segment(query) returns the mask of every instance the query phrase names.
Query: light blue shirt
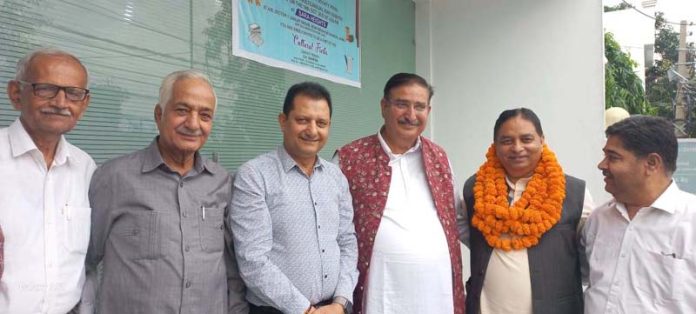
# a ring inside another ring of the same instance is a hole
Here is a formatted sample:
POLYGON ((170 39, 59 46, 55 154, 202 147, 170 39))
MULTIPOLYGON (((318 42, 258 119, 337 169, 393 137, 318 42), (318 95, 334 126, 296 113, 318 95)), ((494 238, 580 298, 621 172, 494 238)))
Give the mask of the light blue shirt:
POLYGON ((287 313, 302 313, 312 304, 338 297, 342 297, 352 302, 353 291, 357 282, 357 244, 353 223, 353 209, 347 181, 337 166, 318 157, 311 176, 307 176, 281 145, 277 150, 262 155, 246 163, 239 168, 234 181, 229 224, 232 231, 237 259, 241 276, 247 286, 247 300, 256 305, 273 307, 287 313))

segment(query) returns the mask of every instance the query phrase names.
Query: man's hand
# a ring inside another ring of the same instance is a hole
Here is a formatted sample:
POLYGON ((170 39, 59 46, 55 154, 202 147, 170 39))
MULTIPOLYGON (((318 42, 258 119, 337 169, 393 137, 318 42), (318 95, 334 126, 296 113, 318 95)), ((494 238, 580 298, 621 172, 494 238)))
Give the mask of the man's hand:
POLYGON ((342 305, 337 303, 333 303, 328 305, 317 308, 315 311, 309 313, 316 314, 344 314, 344 309, 342 305))

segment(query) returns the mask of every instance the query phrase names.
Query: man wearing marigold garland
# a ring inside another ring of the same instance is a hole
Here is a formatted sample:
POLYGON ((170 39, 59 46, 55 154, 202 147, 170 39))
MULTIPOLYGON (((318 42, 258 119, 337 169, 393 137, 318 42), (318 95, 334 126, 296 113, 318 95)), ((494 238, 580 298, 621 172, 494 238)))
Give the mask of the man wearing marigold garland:
POLYGON ((588 216, 593 204, 584 181, 564 174, 554 154, 546 145, 540 121, 534 112, 524 107, 503 111, 494 125, 494 141, 486 155, 486 161, 475 175, 468 179, 463 190, 464 201, 459 219, 462 240, 471 250, 471 276, 467 283, 467 314, 507 313, 523 314, 556 313, 572 314, 583 312, 583 302, 578 245, 576 241, 582 218, 588 216))
POLYGON ((384 87, 381 109, 384 124, 376 134, 353 141, 338 151, 340 167, 348 179, 353 200, 359 254, 358 265, 360 276, 354 295, 355 314, 464 313, 464 294, 460 246, 457 236, 455 196, 451 167, 443 149, 421 135, 425 127, 430 110, 430 100, 433 94, 432 88, 425 79, 415 74, 399 73, 390 78, 384 87))
POLYGON ((606 129, 607 140, 603 149, 605 158, 597 165, 604 175, 605 189, 615 197, 596 209, 588 219, 581 242, 586 248, 587 259, 583 259, 583 271, 589 265, 589 285, 585 292, 585 313, 696 313, 696 259, 694 252, 696 241, 696 196, 680 190, 672 176, 677 168, 678 144, 672 123, 662 118, 643 116, 632 116, 614 124, 606 129))

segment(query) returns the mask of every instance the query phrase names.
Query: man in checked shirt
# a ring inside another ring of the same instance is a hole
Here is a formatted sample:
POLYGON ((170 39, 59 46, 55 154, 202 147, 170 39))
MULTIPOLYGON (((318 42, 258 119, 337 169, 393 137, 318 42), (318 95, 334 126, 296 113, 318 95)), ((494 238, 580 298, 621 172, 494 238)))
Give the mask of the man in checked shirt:
MULTIPOLYGON (((154 110, 155 121, 160 133, 147 148, 109 161, 97 168, 90 187, 89 197, 92 207, 92 231, 87 263, 88 274, 93 274, 99 261, 103 263, 103 277, 99 285, 99 313, 144 313, 238 314, 248 312, 243 297, 243 285, 237 274, 225 220, 228 214, 231 191, 231 177, 225 169, 202 156, 199 151, 206 141, 211 130, 217 101, 212 85, 205 75, 195 70, 172 72, 163 80, 160 90, 160 99, 154 110)), ((86 287, 82 303, 87 311, 95 297, 86 287)))
POLYGON ((353 223, 353 209, 347 181, 338 167, 317 155, 328 139, 331 114, 331 99, 327 90, 319 84, 307 82, 293 85, 287 93, 282 112, 278 118, 284 141, 277 149, 257 157, 241 166, 235 176, 230 221, 240 273, 247 286, 247 296, 251 314, 276 313, 302 314, 342 313, 350 311, 353 293, 357 280, 357 244, 353 223))

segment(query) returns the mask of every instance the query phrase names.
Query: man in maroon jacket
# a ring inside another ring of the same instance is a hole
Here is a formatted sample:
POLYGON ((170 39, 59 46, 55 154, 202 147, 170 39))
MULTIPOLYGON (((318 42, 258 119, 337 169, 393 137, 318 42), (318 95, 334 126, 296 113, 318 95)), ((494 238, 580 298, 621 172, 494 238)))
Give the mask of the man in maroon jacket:
POLYGON ((425 128, 431 107, 432 87, 421 77, 414 74, 400 73, 391 77, 386 84, 380 106, 384 124, 376 134, 359 139, 338 150, 339 165, 349 181, 355 213, 354 218, 359 250, 358 266, 360 273, 358 284, 354 294, 354 309, 356 314, 367 313, 464 313, 464 291, 461 274, 462 266, 456 221, 454 185, 449 161, 443 149, 421 135, 425 128))

